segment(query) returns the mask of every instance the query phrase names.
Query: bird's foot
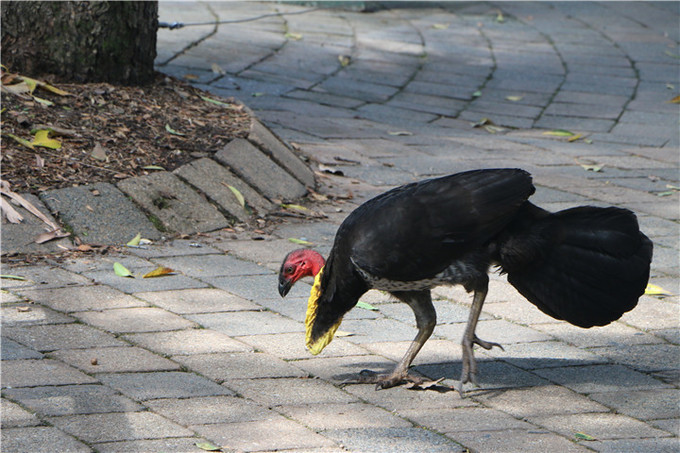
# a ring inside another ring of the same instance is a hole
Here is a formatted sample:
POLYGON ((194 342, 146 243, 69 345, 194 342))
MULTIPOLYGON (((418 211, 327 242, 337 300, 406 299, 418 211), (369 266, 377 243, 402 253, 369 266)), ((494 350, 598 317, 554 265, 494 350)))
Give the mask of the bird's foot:
POLYGON ((474 334, 472 339, 464 339, 462 343, 462 370, 461 377, 458 388, 459 393, 463 398, 463 385, 469 382, 473 383, 476 386, 478 386, 477 375, 477 365, 473 350, 473 345, 476 344, 487 350, 490 350, 494 347, 498 347, 504 351, 504 348, 499 343, 483 341, 474 334))
POLYGON ((362 370, 357 377, 343 381, 342 385, 353 384, 375 384, 377 390, 391 388, 406 383, 411 383, 413 388, 420 386, 426 382, 423 378, 403 372, 394 372, 390 374, 380 374, 370 370, 362 370))

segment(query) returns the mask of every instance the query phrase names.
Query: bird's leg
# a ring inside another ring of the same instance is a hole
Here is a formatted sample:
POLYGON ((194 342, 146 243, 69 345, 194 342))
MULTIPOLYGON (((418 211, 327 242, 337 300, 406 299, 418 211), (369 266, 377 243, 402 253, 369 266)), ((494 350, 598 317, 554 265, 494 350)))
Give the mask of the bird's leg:
POLYGON ((422 378, 408 374, 408 369, 416 356, 432 333, 436 324, 436 313, 431 300, 430 291, 415 291, 393 292, 391 294, 409 305, 412 309, 415 315, 418 332, 404 356, 395 368, 393 372, 387 375, 382 375, 366 370, 362 371, 359 377, 355 380, 345 381, 345 383, 372 383, 376 384, 376 389, 393 387, 407 381, 419 384, 423 382, 422 378))
POLYGON ((462 372, 458 391, 462 395, 462 388, 464 383, 471 382, 477 386, 477 365, 473 350, 473 345, 477 344, 485 349, 489 350, 496 346, 502 349, 504 348, 498 343, 484 341, 477 337, 475 332, 477 324, 488 290, 488 278, 475 287, 472 306, 462 342, 462 372))

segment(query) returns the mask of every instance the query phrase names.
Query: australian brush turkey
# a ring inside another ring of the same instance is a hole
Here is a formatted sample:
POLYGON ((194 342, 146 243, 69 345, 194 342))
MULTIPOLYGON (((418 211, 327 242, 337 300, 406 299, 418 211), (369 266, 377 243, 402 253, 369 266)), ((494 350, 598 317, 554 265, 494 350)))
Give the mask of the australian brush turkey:
POLYGON ((651 241, 640 231, 636 217, 631 211, 620 208, 579 207, 551 213, 527 201, 535 191, 530 174, 520 169, 486 169, 465 172, 397 187, 368 201, 353 211, 339 227, 328 260, 309 248, 297 250, 286 255, 279 274, 279 293, 284 297, 296 281, 305 276, 316 276, 309 300, 306 324, 307 348, 317 355, 331 340, 345 313, 354 307, 368 289, 385 290, 411 307, 415 315, 418 333, 394 371, 388 375, 367 374, 356 381, 375 383, 378 387, 387 388, 415 378, 408 375, 408 368, 436 326, 436 315, 429 290, 436 285, 461 285, 475 295, 462 342, 462 371, 460 386, 469 381, 476 383, 476 363, 473 353, 473 344, 488 349, 499 344, 481 340, 474 332, 487 293, 489 267, 498 266, 513 286, 528 300, 549 316, 584 328, 607 325, 635 307, 647 284, 653 247, 651 241))

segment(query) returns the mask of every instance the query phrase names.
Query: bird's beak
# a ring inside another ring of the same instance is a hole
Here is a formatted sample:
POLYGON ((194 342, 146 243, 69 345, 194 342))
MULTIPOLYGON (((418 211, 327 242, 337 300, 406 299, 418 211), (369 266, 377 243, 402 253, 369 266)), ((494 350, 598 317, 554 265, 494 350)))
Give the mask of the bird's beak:
POLYGON ((293 286, 293 281, 292 281, 281 276, 279 278, 278 290, 281 297, 285 297, 293 286))

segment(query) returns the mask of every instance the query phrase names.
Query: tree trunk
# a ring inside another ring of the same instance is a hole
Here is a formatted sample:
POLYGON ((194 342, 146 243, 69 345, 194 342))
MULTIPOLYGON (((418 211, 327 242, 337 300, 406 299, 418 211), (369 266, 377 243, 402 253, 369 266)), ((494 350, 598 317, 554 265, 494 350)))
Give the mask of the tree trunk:
POLYGON ((2 1, 1 7, 2 33, 2 63, 11 71, 34 77, 50 74, 55 76, 55 81, 66 82, 106 82, 129 85, 136 85, 152 82, 154 75, 153 63, 156 55, 156 38, 158 19, 158 1, 135 1, 131 2, 115 1, 90 2, 80 1, 59 2, 43 1, 36 2, 16 1, 2 1))

